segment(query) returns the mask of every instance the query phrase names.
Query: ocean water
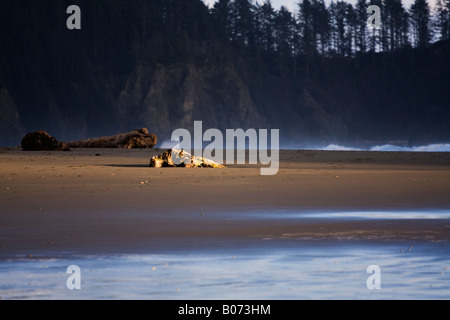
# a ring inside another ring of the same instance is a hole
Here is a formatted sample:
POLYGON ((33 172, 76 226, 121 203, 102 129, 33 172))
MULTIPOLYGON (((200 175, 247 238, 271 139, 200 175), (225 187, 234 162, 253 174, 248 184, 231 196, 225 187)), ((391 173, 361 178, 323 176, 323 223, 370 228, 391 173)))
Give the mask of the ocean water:
POLYGON ((102 256, 75 256, 68 258, 33 257, 10 260, 0 263, 0 296, 4 299, 248 299, 436 299, 450 299, 450 255, 447 244, 416 243, 413 247, 406 242, 395 244, 372 245, 350 244, 318 244, 314 245, 296 244, 285 245, 281 247, 236 249, 224 252, 193 252, 166 254, 146 254, 102 256), (70 265, 77 265, 80 269, 80 289, 68 289, 66 280, 72 275, 65 272, 70 265), (367 282, 372 273, 366 271, 372 264, 380 267, 380 289, 368 289, 367 282))
MULTIPOLYGON (((213 240, 221 246, 209 246, 187 249, 171 249, 129 254, 102 254, 80 255, 67 252, 44 252, 31 256, 21 255, 0 259, 0 298, 5 299, 152 299, 159 300, 182 299, 244 299, 248 300, 263 299, 450 299, 450 249, 448 237, 429 239, 422 236, 394 238, 323 237, 311 238, 288 234, 278 236, 244 237, 235 241, 225 239, 213 240), (70 289, 66 282, 74 275, 67 272, 67 267, 78 265, 80 289, 70 289), (369 266, 378 266, 379 272, 371 273, 369 266), (377 283, 379 288, 369 285, 377 283)), ((435 219, 442 225, 441 230, 450 230, 450 216, 443 212, 423 212, 352 212, 310 213, 317 219, 329 222, 334 219, 340 219, 383 222, 392 219, 418 223, 435 219)), ((279 212, 275 215, 264 213, 257 219, 293 219, 294 212, 284 212, 284 216, 279 212)), ((304 213, 298 218, 308 222, 311 217, 304 213)))

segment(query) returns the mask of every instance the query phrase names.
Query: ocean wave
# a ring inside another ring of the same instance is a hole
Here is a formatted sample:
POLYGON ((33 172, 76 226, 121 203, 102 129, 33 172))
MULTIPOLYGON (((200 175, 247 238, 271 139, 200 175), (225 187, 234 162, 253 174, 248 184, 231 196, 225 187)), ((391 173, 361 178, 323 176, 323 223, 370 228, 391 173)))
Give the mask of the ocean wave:
POLYGON ((331 144, 322 148, 318 148, 315 150, 334 151, 386 151, 409 152, 450 152, 450 144, 433 144, 422 146, 410 147, 406 147, 389 144, 380 145, 367 148, 356 148, 343 146, 335 144, 331 144))

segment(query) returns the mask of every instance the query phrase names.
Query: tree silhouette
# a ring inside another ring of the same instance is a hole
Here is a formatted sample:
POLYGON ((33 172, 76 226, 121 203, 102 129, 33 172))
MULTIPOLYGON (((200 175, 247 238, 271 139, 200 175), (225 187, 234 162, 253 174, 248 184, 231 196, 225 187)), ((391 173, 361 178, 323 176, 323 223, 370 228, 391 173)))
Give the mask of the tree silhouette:
POLYGON ((402 0, 383 0, 383 8, 382 15, 383 19, 382 30, 382 41, 383 51, 395 51, 405 46, 407 42, 408 21, 407 17, 407 13, 401 1, 402 0))
POLYGON ((248 0, 234 0, 232 8, 232 23, 233 33, 232 31, 233 38, 238 44, 242 46, 246 45, 250 46, 254 45, 254 16, 254 12, 252 3, 248 0))
POLYGON ((368 39, 367 30, 367 10, 368 6, 366 0, 358 0, 355 7, 356 28, 355 31, 355 50, 358 52, 366 52, 367 48, 367 37, 368 39))
POLYGON ((410 9, 411 24, 412 30, 412 34, 415 47, 425 48, 428 45, 431 38, 430 17, 430 9, 428 4, 426 0, 415 0, 410 9))
POLYGON ((331 19, 331 32, 332 50, 340 56, 351 56, 352 52, 355 28, 355 13, 352 5, 343 1, 338 1, 335 3, 332 2, 330 5, 331 19))
POLYGON ((256 7, 257 20, 256 29, 257 33, 259 30, 260 47, 267 52, 271 52, 275 51, 275 25, 276 13, 272 5, 270 0, 266 0, 263 5, 256 7))
POLYGON ((218 26, 218 31, 219 35, 226 39, 232 39, 233 30, 232 29, 232 4, 231 0, 218 0, 214 5, 213 9, 211 11, 212 15, 216 22, 218 26))
POLYGON ((298 3, 299 10, 298 13, 298 21, 301 40, 302 50, 305 55, 309 57, 316 53, 316 45, 314 41, 315 40, 314 31, 314 24, 313 19, 314 15, 313 10, 313 6, 310 0, 303 0, 298 3))
POLYGON ((323 56, 329 43, 330 35, 330 20, 329 13, 323 0, 312 0, 311 5, 312 3, 313 23, 313 39, 318 49, 323 56))
POLYGON ((295 20, 290 11, 286 7, 282 6, 276 14, 275 19, 275 42, 278 53, 285 57, 289 57, 293 55, 294 49, 294 38, 296 30, 296 25, 295 20))
POLYGON ((440 34, 440 39, 443 40, 449 40, 450 38, 450 0, 438 0, 436 4, 436 21, 437 33, 440 34))

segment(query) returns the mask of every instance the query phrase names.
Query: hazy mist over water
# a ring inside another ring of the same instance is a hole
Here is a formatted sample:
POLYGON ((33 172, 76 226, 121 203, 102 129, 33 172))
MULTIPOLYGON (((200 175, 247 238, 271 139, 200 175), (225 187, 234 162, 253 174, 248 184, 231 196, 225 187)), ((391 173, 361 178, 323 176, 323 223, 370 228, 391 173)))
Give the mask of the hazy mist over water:
MULTIPOLYGON (((411 146, 411 147, 392 144, 383 144, 365 147, 352 147, 340 144, 326 144, 320 145, 302 144, 298 144, 283 143, 281 140, 280 145, 280 150, 308 150, 331 151, 372 151, 395 152, 450 152, 450 143, 439 143, 417 146, 411 146)), ((177 142, 166 140, 159 143, 155 148, 167 149, 176 147, 177 142)), ((257 149, 254 147, 249 147, 247 142, 246 149, 252 150, 257 149)), ((204 141, 203 148, 207 147, 209 143, 204 141)), ((226 149, 225 145, 223 149, 226 149)))

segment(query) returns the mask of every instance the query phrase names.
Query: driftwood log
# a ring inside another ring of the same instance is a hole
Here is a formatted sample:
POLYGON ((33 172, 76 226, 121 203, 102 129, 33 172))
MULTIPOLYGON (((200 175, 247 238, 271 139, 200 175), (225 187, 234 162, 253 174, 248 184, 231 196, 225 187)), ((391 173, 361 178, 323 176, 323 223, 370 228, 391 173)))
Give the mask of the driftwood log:
POLYGON ((157 141, 157 136, 154 134, 149 132, 145 127, 141 129, 137 129, 130 132, 109 136, 88 139, 79 141, 75 141, 67 142, 67 146, 74 148, 123 148, 127 149, 136 148, 152 148, 156 145, 157 141))
POLYGON ((158 168, 163 167, 197 167, 220 168, 224 168, 226 167, 209 159, 207 159, 202 157, 194 156, 185 151, 178 149, 173 148, 166 151, 159 155, 155 156, 151 158, 149 166, 158 168))
POLYGON ((29 133, 22 139, 21 144, 23 150, 26 151, 70 151, 69 147, 65 142, 60 142, 55 138, 50 135, 46 132, 41 130, 35 132, 29 133))

